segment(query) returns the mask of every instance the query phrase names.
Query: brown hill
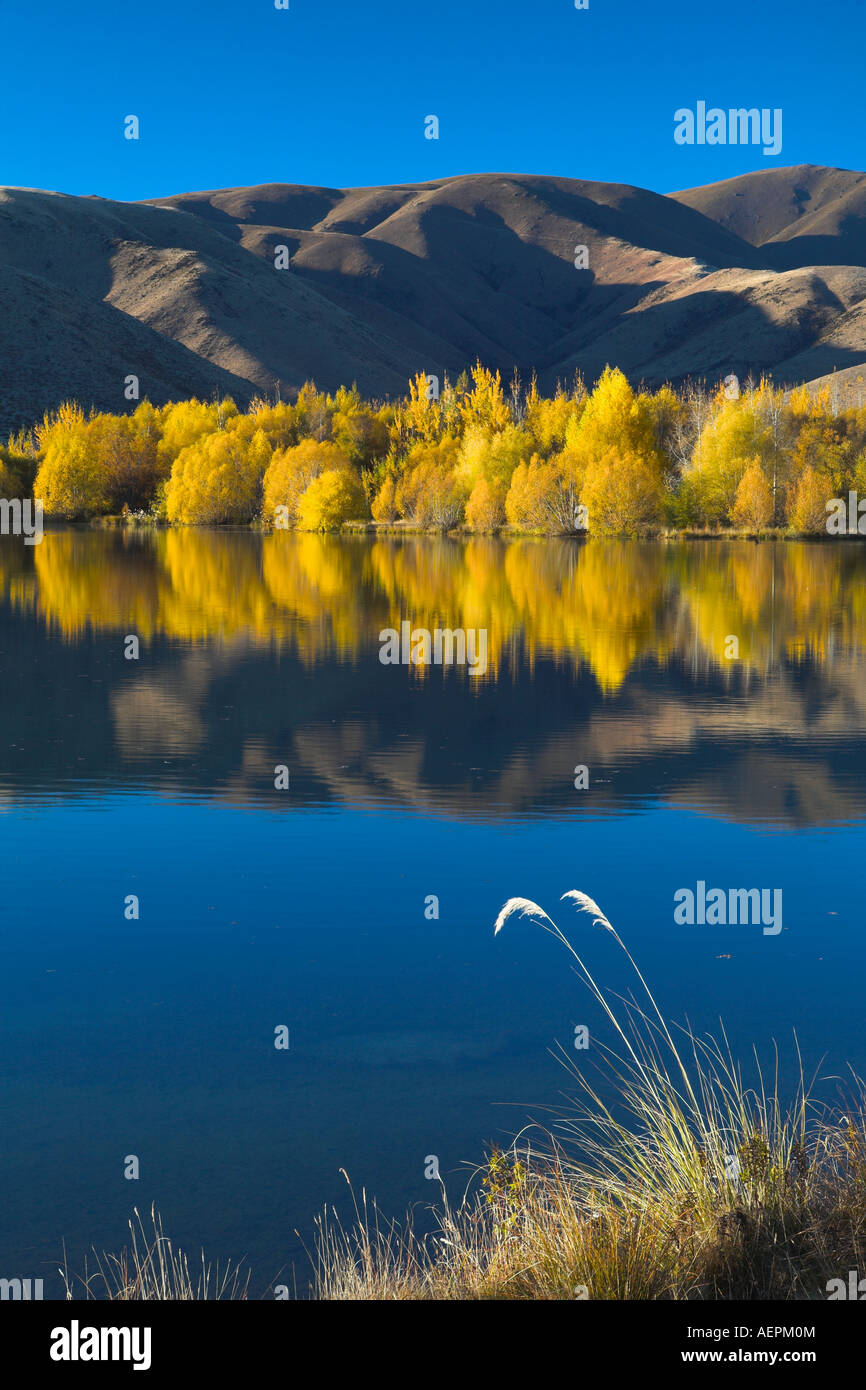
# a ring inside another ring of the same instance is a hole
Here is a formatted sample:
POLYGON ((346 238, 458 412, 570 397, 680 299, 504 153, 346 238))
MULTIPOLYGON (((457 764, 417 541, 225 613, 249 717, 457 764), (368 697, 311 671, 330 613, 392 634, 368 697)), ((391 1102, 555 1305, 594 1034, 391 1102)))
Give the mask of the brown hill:
POLYGON ((800 166, 759 171, 718 183, 670 195, 672 199, 717 222, 720 227, 766 252, 766 263, 778 269, 809 265, 866 265, 866 173, 811 165, 800 166))
POLYGON ((240 402, 279 383, 285 395, 311 376, 325 388, 356 381, 363 392, 380 397, 403 391, 410 373, 457 373, 478 358, 504 372, 537 370, 543 387, 580 370, 591 379, 610 361, 648 382, 772 370, 781 381, 854 367, 866 358, 866 174, 808 167, 763 172, 667 197, 625 185, 508 174, 472 175, 419 184, 349 190, 282 185, 200 192, 132 204, 23 189, 0 189, 0 292, 4 311, 0 355, 0 431, 31 420, 69 395, 100 408, 122 409, 124 376, 134 372, 152 401, 228 391, 240 402), (275 270, 275 249, 283 244, 291 250, 291 270, 275 270), (576 247, 587 247, 589 269, 575 269, 576 247))

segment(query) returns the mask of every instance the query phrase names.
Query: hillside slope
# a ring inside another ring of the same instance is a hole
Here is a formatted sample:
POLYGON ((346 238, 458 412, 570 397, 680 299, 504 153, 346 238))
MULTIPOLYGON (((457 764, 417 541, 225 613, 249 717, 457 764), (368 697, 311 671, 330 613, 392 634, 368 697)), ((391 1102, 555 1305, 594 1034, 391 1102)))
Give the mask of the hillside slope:
POLYGON ((483 174, 383 188, 341 189, 280 185, 190 193, 133 204, 26 189, 0 188, 0 433, 34 419, 69 396, 103 409, 124 409, 124 378, 139 375, 142 394, 156 401, 229 392, 242 404, 257 392, 289 394, 310 377, 326 388, 354 381, 371 396, 401 394, 411 373, 455 374, 479 358, 505 373, 537 371, 542 388, 580 372, 592 379, 609 361, 648 383, 771 370, 781 382, 861 366, 866 357, 866 174, 804 166, 770 170, 667 196, 625 185, 511 174, 483 174), (291 269, 275 269, 275 250, 289 247, 291 269), (577 247, 586 247, 589 268, 575 268, 577 247))

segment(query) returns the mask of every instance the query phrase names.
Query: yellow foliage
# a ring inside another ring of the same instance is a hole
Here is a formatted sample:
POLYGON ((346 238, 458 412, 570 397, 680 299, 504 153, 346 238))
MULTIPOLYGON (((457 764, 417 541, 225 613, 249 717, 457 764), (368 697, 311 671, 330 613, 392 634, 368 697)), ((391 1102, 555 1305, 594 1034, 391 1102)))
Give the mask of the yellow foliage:
POLYGON ((400 421, 401 427, 407 438, 433 441, 439 436, 441 424, 441 411, 439 402, 430 398, 427 374, 420 372, 409 382, 409 397, 401 412, 400 421))
POLYGON ((648 396, 636 395, 625 376, 620 370, 607 367, 587 401, 576 428, 567 437, 566 444, 575 470, 580 475, 612 451, 622 457, 630 456, 642 459, 647 467, 661 477, 662 459, 656 443, 655 423, 648 396))
POLYGON ((544 455, 560 449, 564 446, 570 428, 575 429, 585 408, 586 398, 582 393, 576 398, 567 396, 560 391, 551 399, 539 396, 534 381, 527 399, 524 427, 531 434, 536 449, 544 455))
POLYGON ((273 449, 287 448, 298 441, 298 426, 294 408, 290 403, 283 401, 272 403, 257 397, 249 406, 248 417, 253 423, 253 431, 262 429, 273 449))
POLYGON ((748 465, 739 484, 732 512, 732 519, 736 525, 748 527, 753 530, 761 530, 770 523, 773 513, 773 505, 771 493, 759 460, 756 456, 748 465))
POLYGON ((610 449, 587 466, 580 502, 587 508, 589 534, 638 534, 658 524, 661 518, 662 490, 657 471, 646 456, 610 449))
POLYGON ((165 492, 166 513, 170 522, 184 524, 240 524, 248 522, 258 513, 261 503, 262 479, 271 456, 271 449, 263 430, 258 430, 248 442, 240 431, 227 428, 205 437, 183 449, 175 461, 165 492))
POLYGON ((577 495, 568 473, 557 458, 546 463, 534 454, 529 462, 521 464, 515 469, 505 502, 506 516, 510 524, 521 529, 569 532, 576 530, 577 495))
POLYGON ((504 396, 499 372, 494 373, 477 362, 472 371, 472 385, 461 400, 459 409, 465 429, 475 424, 491 431, 502 430, 510 421, 510 411, 504 396))
MULTIPOLYGON (((477 363, 471 374, 441 381, 439 401, 428 400, 426 375, 414 376, 405 400, 384 405, 364 400, 354 386, 326 394, 306 382, 293 404, 255 399, 242 415, 231 400, 177 402, 158 410, 145 401, 130 415, 84 414, 69 402, 0 453, 0 489, 30 492, 37 466, 40 490, 52 515, 79 519, 110 511, 147 509, 178 522, 247 521, 262 511, 265 524, 293 525, 301 497, 323 472, 353 469, 377 520, 392 521, 400 514, 417 526, 451 529, 465 517, 472 528, 496 529, 504 523, 557 534, 575 530, 577 502, 592 507, 596 530, 635 532, 668 520, 678 526, 731 524, 743 476, 756 459, 771 497, 770 523, 809 513, 814 478, 800 479, 810 467, 837 497, 853 487, 866 492, 866 408, 838 410, 838 391, 795 389, 787 396, 767 379, 730 401, 721 387, 713 397, 699 386, 637 393, 621 371, 607 367, 589 396, 579 382, 572 393, 541 397, 535 379, 524 396, 516 375, 506 398, 499 374, 477 363)), ((737 514, 764 515, 754 496, 737 514)))
POLYGON ((317 390, 314 383, 307 381, 301 389, 295 402, 295 413, 299 434, 320 441, 330 439, 331 433, 334 402, 317 390))
POLYGON ((371 508, 373 519, 382 523, 391 523, 396 519, 397 511, 395 482, 393 477, 389 475, 385 478, 374 499, 371 508))
POLYGON ((484 532, 496 530, 502 525, 505 519, 505 510, 501 490, 497 491, 484 477, 479 477, 466 504, 465 515, 466 526, 475 531, 484 532))
POLYGON ((108 512, 111 486, 104 458, 94 457, 87 440, 87 426, 80 411, 77 416, 60 412, 53 423, 44 425, 39 432, 42 459, 34 484, 34 496, 42 499, 45 515, 67 520, 85 519, 108 512))
POLYGON ((285 508, 285 519, 289 524, 296 520, 299 501, 314 479, 327 470, 348 470, 350 463, 347 454, 335 443, 305 439, 295 446, 274 452, 264 477, 262 512, 263 520, 269 525, 282 520, 277 511, 278 506, 285 508))
POLYGON ((403 516, 418 526, 447 529, 456 525, 461 518, 463 509, 460 490, 453 473, 458 447, 457 441, 447 437, 435 444, 417 444, 410 451, 404 466, 405 470, 396 488, 395 497, 396 504, 403 516))
POLYGON ((730 521, 742 476, 755 458, 762 464, 769 459, 772 452, 772 430, 760 420, 747 398, 728 400, 721 396, 713 413, 701 432, 687 476, 696 496, 703 518, 711 523, 730 521))
POLYGON ((300 499, 297 512, 299 529, 307 531, 334 530, 346 521, 364 518, 366 510, 366 502, 360 482, 352 472, 341 468, 331 468, 319 474, 309 485, 300 499))
POLYGON ((808 466, 828 475, 832 491, 828 496, 838 496, 848 490, 854 465, 853 443, 835 421, 810 418, 800 427, 792 458, 792 468, 796 474, 808 466))
POLYGON ((110 511, 119 512, 124 505, 133 511, 145 508, 152 502, 158 485, 168 477, 170 470, 164 456, 159 455, 160 432, 157 412, 149 402, 143 402, 131 416, 118 416, 100 413, 91 418, 85 426, 85 440, 87 451, 95 469, 109 480, 107 504, 110 511))
POLYGON ((818 534, 826 531, 827 523, 827 502, 834 496, 828 475, 808 465, 800 475, 795 485, 788 517, 791 528, 798 533, 818 534))
POLYGON ((226 399, 219 403, 206 404, 194 399, 170 404, 160 412, 160 428, 161 436, 158 447, 160 462, 168 471, 182 450, 207 435, 215 432, 230 419, 237 415, 237 408, 232 400, 226 399))
POLYGON ((477 424, 471 425, 466 431, 460 444, 458 461, 455 467, 455 479, 462 492, 468 496, 481 476, 497 490, 506 491, 515 467, 530 452, 531 438, 525 431, 510 423, 503 428, 492 432, 477 424))

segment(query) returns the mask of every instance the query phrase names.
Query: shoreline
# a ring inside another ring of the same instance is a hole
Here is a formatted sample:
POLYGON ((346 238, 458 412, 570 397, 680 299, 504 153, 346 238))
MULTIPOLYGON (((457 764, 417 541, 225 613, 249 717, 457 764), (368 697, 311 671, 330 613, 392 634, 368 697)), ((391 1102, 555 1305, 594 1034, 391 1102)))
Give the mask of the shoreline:
POLYGON ((781 527, 752 530, 737 528, 704 529, 692 528, 681 530, 661 528, 636 534, 630 532, 554 531, 532 530, 506 526, 493 530, 475 530, 462 526, 452 528, 422 527, 411 523, 366 521, 346 522, 337 527, 306 530, 296 527, 283 528, 263 524, 260 520, 244 524, 231 523, 194 525, 173 523, 163 518, 110 515, 75 521, 44 519, 44 532, 69 530, 194 531, 201 532, 312 535, 339 537, 356 536, 397 538, 402 537, 461 540, 477 540, 482 539, 512 541, 522 539, 570 541, 580 544, 593 540, 628 540, 637 543, 667 543, 681 541, 727 541, 780 542, 803 541, 823 543, 853 542, 866 540, 866 534, 836 534, 796 531, 781 527))

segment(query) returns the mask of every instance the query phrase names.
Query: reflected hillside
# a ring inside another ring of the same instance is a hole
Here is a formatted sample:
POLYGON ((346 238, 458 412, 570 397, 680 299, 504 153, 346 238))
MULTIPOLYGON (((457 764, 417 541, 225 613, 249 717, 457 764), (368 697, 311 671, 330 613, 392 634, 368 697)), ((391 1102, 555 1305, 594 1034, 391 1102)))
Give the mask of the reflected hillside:
POLYGON ((0 540, 1 709, 4 729, 0 790, 9 799, 86 794, 91 783, 242 802, 271 801, 275 763, 291 763, 293 794, 274 809, 314 802, 395 806, 459 816, 603 815, 665 799, 727 817, 792 825, 834 823, 864 814, 866 712, 866 546, 855 543, 676 542, 404 539, 198 531, 120 532, 68 530, 47 533, 42 545, 27 549, 12 537, 0 540), (379 632, 408 618, 415 627, 487 628, 490 667, 482 677, 458 668, 385 667, 378 661, 379 632), (591 768, 591 795, 575 793, 572 769, 579 762, 591 768), (140 661, 123 660, 123 638, 141 638, 140 661))

